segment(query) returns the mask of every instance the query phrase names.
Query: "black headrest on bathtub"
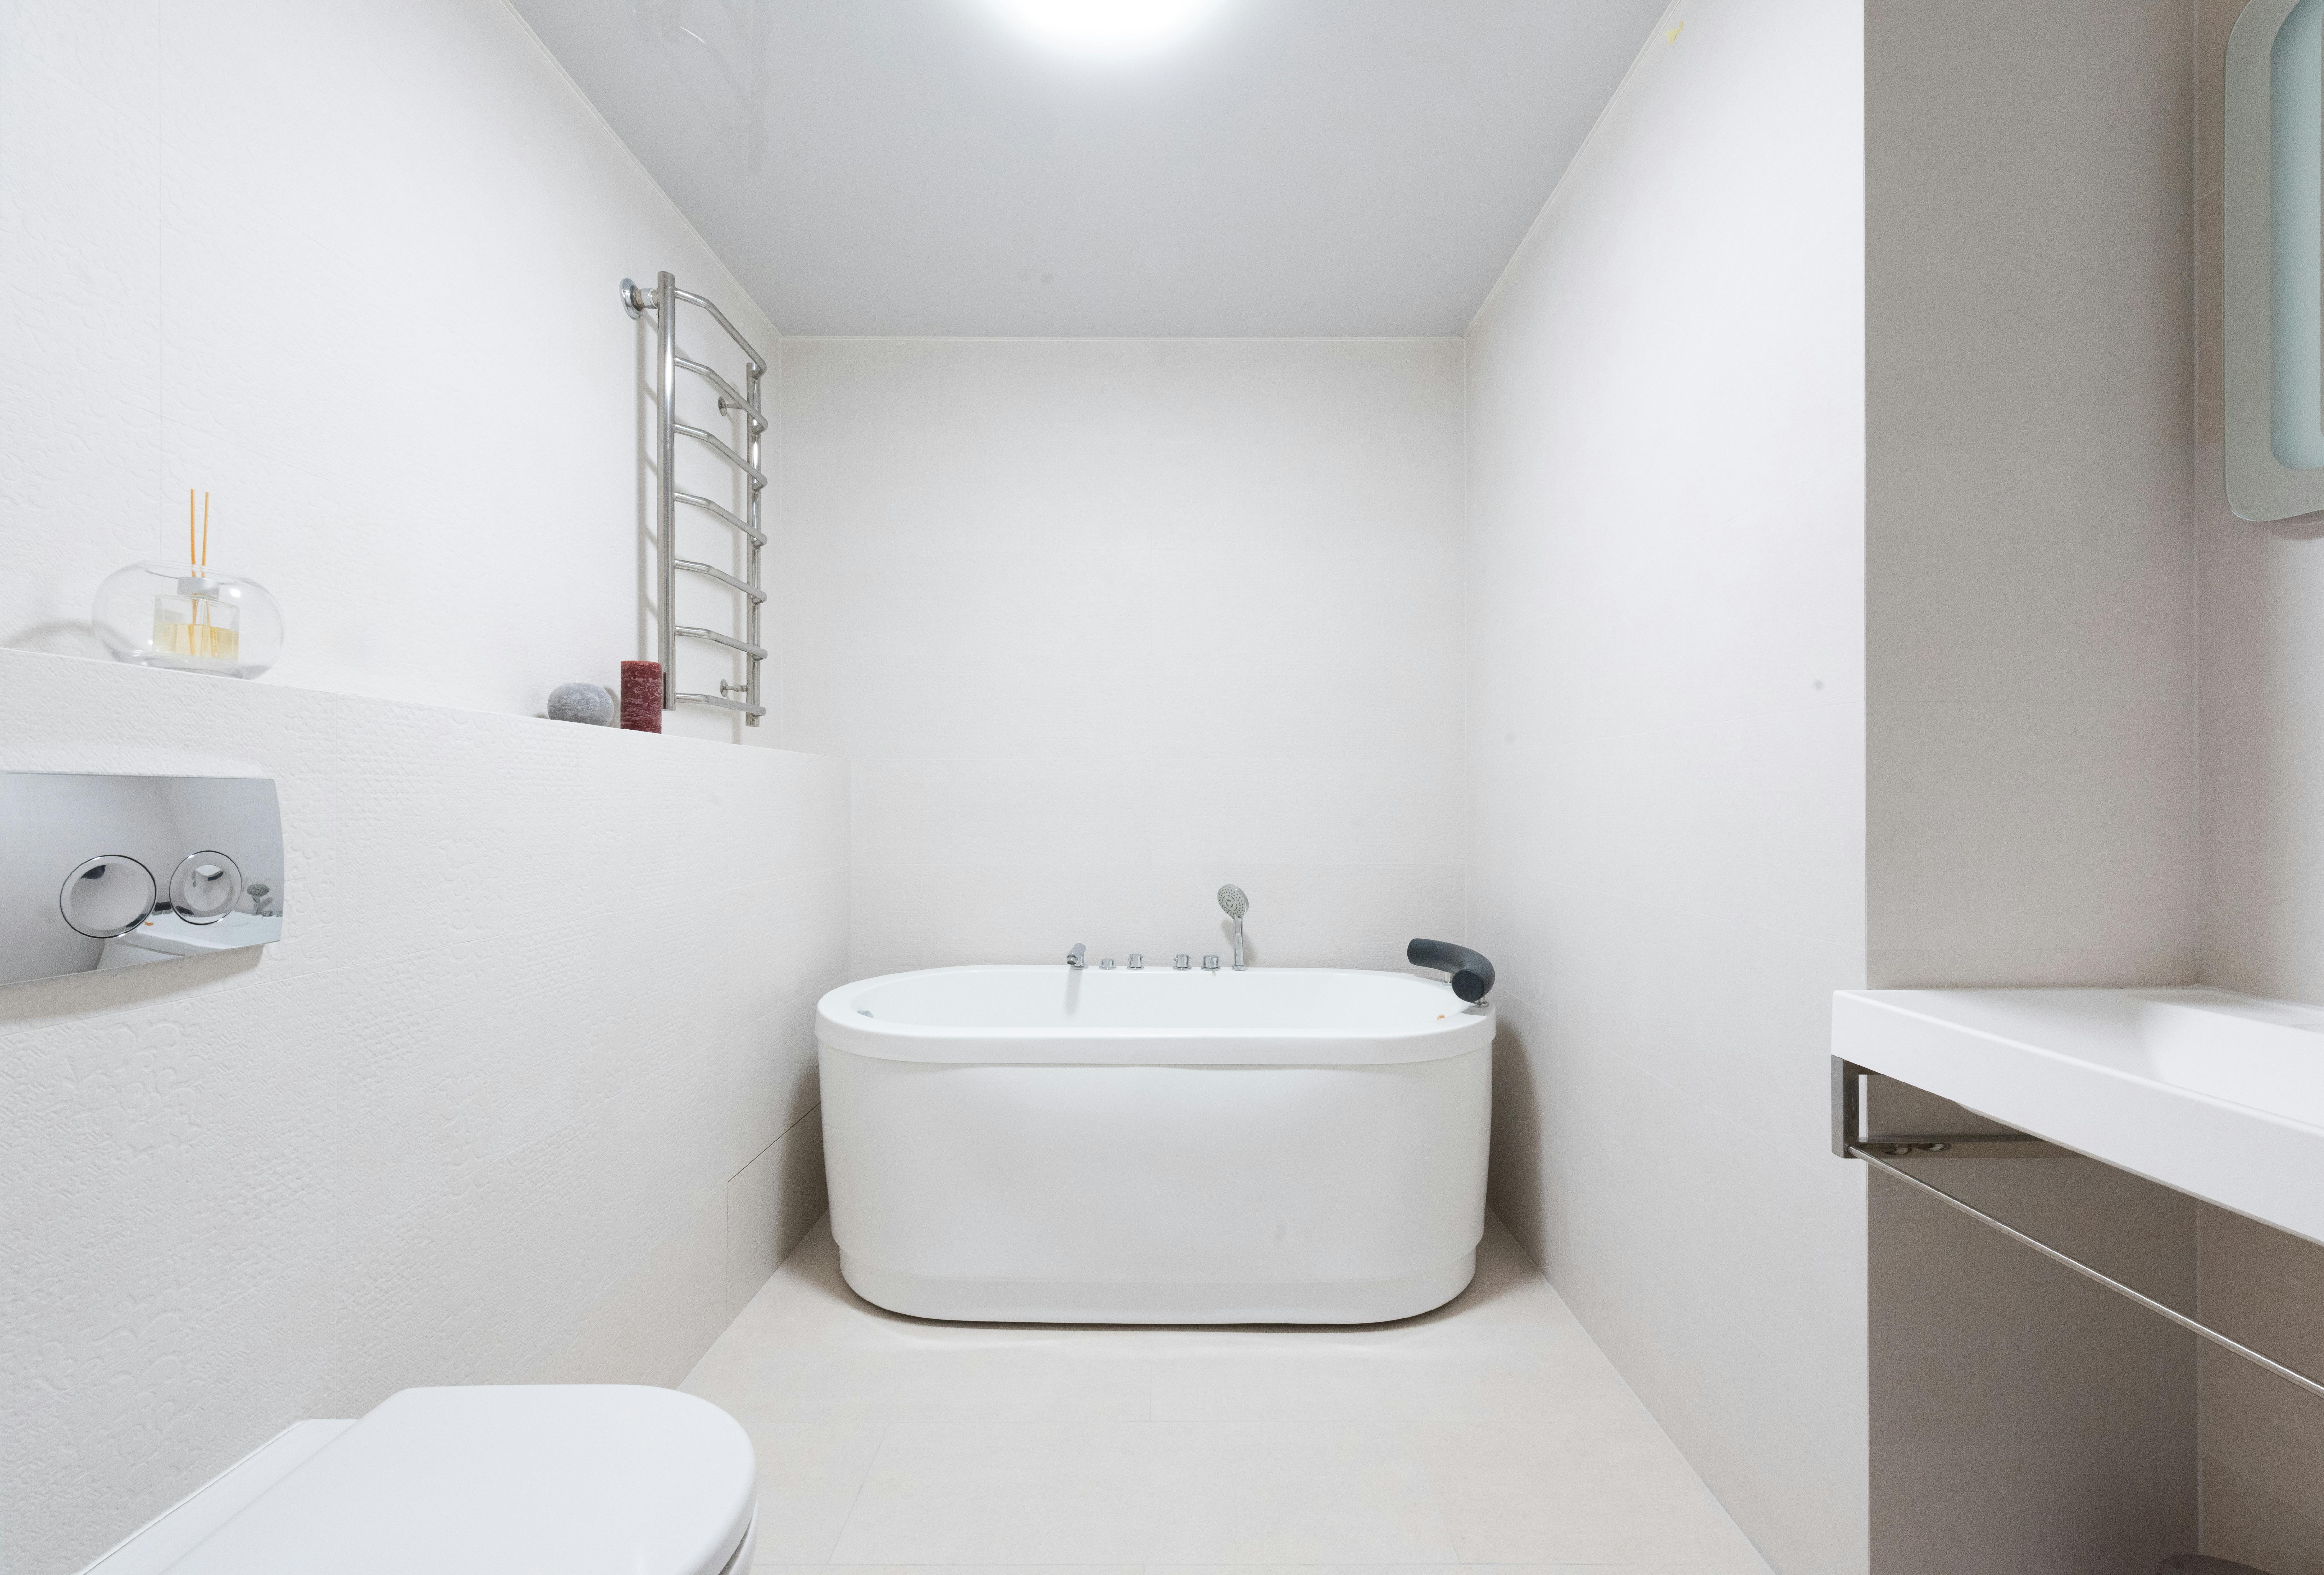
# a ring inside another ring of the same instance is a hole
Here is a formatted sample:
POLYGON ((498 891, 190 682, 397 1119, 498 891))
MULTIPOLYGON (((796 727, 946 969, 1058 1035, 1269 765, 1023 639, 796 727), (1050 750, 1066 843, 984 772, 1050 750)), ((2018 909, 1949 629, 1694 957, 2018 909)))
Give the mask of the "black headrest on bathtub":
POLYGON ((1440 940, 1415 938, 1408 943, 1407 960, 1414 966, 1449 972, 1453 993, 1464 1002, 1473 1003, 1482 1000, 1496 981, 1493 965, 1482 954, 1463 946, 1440 940))

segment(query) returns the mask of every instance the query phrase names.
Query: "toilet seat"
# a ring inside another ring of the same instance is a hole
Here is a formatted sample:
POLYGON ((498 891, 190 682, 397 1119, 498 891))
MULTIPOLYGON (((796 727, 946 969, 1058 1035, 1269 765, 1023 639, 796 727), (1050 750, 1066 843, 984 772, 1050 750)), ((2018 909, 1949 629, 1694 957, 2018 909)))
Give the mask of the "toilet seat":
POLYGON ((755 1459, 747 1433, 715 1405, 668 1389, 624 1385, 525 1385, 406 1389, 337 1436, 168 1568, 176 1575, 723 1575, 747 1570, 756 1485, 755 1459))

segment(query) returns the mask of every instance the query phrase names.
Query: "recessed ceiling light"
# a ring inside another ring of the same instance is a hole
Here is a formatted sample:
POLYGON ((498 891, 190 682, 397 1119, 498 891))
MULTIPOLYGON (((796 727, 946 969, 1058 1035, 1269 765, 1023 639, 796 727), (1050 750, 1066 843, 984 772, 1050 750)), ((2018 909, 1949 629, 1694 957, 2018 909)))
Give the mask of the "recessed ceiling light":
POLYGON ((1032 40, 1058 51, 1090 57, 1121 57, 1156 51, 1185 36, 1222 5, 1225 0, 986 0, 986 4, 1032 40))

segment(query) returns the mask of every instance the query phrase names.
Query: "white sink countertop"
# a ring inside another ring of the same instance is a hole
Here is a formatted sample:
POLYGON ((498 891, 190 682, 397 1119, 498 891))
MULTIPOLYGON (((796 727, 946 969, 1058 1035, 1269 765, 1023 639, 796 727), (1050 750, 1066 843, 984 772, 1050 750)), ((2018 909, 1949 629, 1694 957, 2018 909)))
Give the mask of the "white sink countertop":
POLYGON ((2015 1128, 2324 1245, 2324 1009, 2199 987, 2130 989, 2085 988, 1892 989, 1835 994, 1832 1053, 1868 1070, 1888 1075, 2015 1128))

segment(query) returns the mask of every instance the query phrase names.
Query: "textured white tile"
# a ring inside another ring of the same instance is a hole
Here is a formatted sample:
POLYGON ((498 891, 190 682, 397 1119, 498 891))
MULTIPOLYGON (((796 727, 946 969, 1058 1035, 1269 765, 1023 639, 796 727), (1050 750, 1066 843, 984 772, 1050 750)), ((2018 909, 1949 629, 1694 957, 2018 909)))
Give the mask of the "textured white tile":
POLYGON ((827 1205, 819 1111, 811 1110, 726 1182, 724 1192, 724 1302, 721 1323, 751 1301, 785 1257, 824 1214, 827 1205))
MULTIPOLYGON (((713 1117, 721 1137, 721 1163, 736 1174, 818 1107, 819 1091, 814 1011, 816 1000, 837 978, 818 983, 726 1033, 714 1035, 731 1102, 713 1117)), ((844 934, 847 926, 844 894, 825 891, 801 894, 799 900, 829 930, 844 934)), ((737 957, 734 966, 749 968, 749 960, 737 957)), ((802 1230, 814 1220, 812 1213, 799 1223, 802 1230)))
POLYGON ((679 1227, 626 1270, 609 1290, 579 1312, 580 1331, 563 1348, 523 1374, 530 1382, 673 1384, 692 1366, 706 1339, 715 1339, 725 1314, 726 1200, 714 1190, 679 1227))
MULTIPOLYGON (((508 10, 435 0, 377 13, 270 4, 11 7, 5 44, 10 275, 51 282, 10 307, 12 355, 0 384, 13 440, 8 514, 20 530, 0 584, 0 643, 97 654, 85 623, 96 580, 125 562, 182 544, 183 487, 214 492, 213 558, 263 579, 285 601, 291 634, 277 676, 292 683, 535 715, 550 686, 573 678, 615 683, 619 659, 646 653, 641 357, 651 331, 609 305, 610 281, 669 265, 770 347, 772 329, 508 10), (464 278, 499 304, 483 315, 373 310, 412 280, 464 278), (470 355, 530 372, 534 396, 512 401, 500 379, 443 375, 470 355), (265 313, 218 312, 259 277, 271 281, 265 313)), ((698 710, 675 718, 677 731, 771 741, 698 710)), ((689 689, 733 670, 706 645, 683 655, 689 689)))
MULTIPOLYGON (((30 1569, 72 1567, 294 1419, 360 1413, 395 1388, 420 1383, 584 1379, 675 1382, 752 1288, 730 1283, 729 1245, 729 1143, 794 1108, 801 997, 769 984, 760 962, 778 930, 826 959, 844 952, 844 873, 798 874, 802 839, 831 850, 844 807, 844 766, 779 753, 168 674, 0 650, 0 768, 265 773, 279 782, 287 837, 287 940, 259 956, 189 960, 11 987, 0 1010, 0 1407, 13 1421, 0 1446, 13 1558, 30 1569), (740 1070, 785 1044, 795 1072, 752 1080, 740 1070), (607 869, 635 872, 608 918, 607 869)), ((790 1185, 746 1195, 782 1235, 803 1228, 819 1187, 807 1146, 770 1159, 790 1185)))
POLYGON ((91 8, 59 2, 13 5, 0 23, 0 144, 11 149, 4 180, 7 221, 0 223, 0 275, 45 281, 42 289, 11 292, 0 312, 11 352, 0 364, 0 412, 8 433, 6 466, 0 468, 0 508, 7 518, 5 570, 0 573, 0 644, 103 657, 88 619, 97 583, 115 569, 153 553, 165 493, 161 459, 161 278, 167 243, 158 222, 164 69, 159 0, 91 8))
MULTIPOLYGON (((280 781, 290 861, 288 938, 262 959, 217 959, 16 990, 0 1014, 7 1261, 0 1280, 0 1485, 12 1570, 68 1569, 292 1418, 355 1413, 393 1385, 437 1377, 631 1376, 684 1367, 717 1325, 701 1300, 720 1243, 716 1188, 813 1100, 798 1038, 773 1032, 782 1006, 845 969, 846 768, 756 749, 757 764, 687 755, 687 746, 526 722, 558 681, 614 679, 618 659, 645 653, 641 327, 613 308, 610 281, 667 264, 770 343, 770 328, 506 8, 440 0, 371 12, 282 4, 84 6, 35 0, 0 16, 0 273, 46 283, 5 300, 0 644, 97 654, 84 622, 98 579, 176 544, 184 486, 214 492, 213 558, 267 582, 286 606, 288 648, 269 681, 243 689, 160 675, 9 665, 0 739, 17 767, 263 772, 280 781), (484 314, 381 309, 420 280, 457 280, 499 304, 484 314), (296 683, 500 715, 334 699, 296 683), (447 374, 467 364, 530 369, 507 379, 447 374), (265 311, 220 310, 261 287, 265 311)), ((673 729, 772 742, 698 713, 673 729)))

